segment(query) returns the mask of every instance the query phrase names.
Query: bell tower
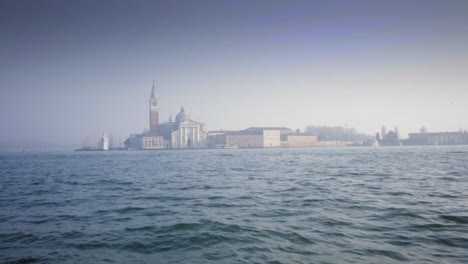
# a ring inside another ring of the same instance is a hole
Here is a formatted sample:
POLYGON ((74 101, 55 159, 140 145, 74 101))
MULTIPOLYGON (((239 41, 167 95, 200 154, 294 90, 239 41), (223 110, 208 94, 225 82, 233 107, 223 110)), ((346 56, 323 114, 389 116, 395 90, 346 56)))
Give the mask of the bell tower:
POLYGON ((158 126, 159 120, 159 111, 154 82, 154 79, 152 89, 150 100, 149 116, 150 126, 150 132, 153 133, 157 133, 158 126))

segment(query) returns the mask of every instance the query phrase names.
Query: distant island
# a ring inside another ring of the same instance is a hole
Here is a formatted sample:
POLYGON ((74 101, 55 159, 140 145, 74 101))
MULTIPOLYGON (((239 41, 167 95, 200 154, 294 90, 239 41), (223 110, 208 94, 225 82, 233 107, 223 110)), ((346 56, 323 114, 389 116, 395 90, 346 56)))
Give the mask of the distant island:
POLYGON ((149 129, 140 134, 131 134, 124 142, 124 147, 114 147, 107 134, 103 134, 96 146, 84 146, 76 151, 137 150, 180 149, 246 148, 277 148, 347 146, 371 146, 434 145, 459 145, 468 144, 468 131, 427 133, 427 129, 422 128, 420 133, 410 133, 408 139, 400 139, 398 128, 387 131, 385 125, 375 137, 357 132, 355 128, 318 126, 308 126, 304 132, 280 126, 276 127, 252 127, 236 131, 208 131, 205 124, 191 119, 183 105, 174 120, 171 115, 167 122, 159 123, 159 106, 155 86, 153 81, 149 102, 149 129))

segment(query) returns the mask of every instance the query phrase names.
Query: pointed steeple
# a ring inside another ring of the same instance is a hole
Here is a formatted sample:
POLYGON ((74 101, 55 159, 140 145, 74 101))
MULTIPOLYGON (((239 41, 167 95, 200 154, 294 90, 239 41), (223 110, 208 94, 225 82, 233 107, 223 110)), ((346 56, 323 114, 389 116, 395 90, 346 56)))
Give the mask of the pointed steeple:
POLYGON ((169 122, 173 122, 172 119, 172 113, 169 118, 169 122))
POLYGON ((182 105, 180 112, 183 113, 185 112, 184 107, 182 105))
POLYGON ((152 90, 151 94, 151 98, 156 98, 156 93, 154 79, 153 82, 152 90))
POLYGON ((149 105, 150 125, 150 132, 155 133, 157 133, 158 129, 159 119, 159 114, 158 101, 156 95, 156 91, 154 81, 153 79, 153 84, 151 93, 151 97, 149 100, 149 105))

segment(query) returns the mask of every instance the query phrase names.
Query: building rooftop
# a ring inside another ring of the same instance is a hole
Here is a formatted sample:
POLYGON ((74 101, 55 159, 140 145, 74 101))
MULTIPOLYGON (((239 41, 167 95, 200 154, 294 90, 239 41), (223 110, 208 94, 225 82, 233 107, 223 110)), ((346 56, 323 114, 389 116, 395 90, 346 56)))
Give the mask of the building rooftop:
POLYGON ((288 131, 292 131, 292 129, 285 127, 251 127, 246 129, 245 130, 245 131, 260 130, 273 130, 288 131))
POLYGON ((465 130, 464 132, 435 132, 419 133, 409 133, 409 136, 417 136, 430 135, 434 136, 439 135, 466 135, 468 134, 465 130))

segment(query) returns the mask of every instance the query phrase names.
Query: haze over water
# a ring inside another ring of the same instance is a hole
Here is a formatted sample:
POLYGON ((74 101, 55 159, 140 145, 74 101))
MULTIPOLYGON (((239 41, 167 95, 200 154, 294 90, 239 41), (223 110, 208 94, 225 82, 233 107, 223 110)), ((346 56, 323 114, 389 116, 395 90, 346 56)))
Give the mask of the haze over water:
POLYGON ((242 149, 242 145, 230 144, 225 134, 202 143, 209 131, 221 130, 256 140, 257 146, 295 146, 278 131, 258 137, 238 131, 251 127, 286 127, 299 133, 309 126, 331 134, 303 137, 300 146, 335 145, 349 140, 355 145, 371 145, 378 131, 381 146, 404 143, 431 144, 466 144, 467 133, 425 134, 412 141, 401 141, 412 131, 442 132, 468 130, 468 0, 320 1, 306 0, 201 1, 45 0, 1 0, 0 13, 0 264, 36 263, 331 263, 468 263, 468 146, 384 147, 242 149), (159 147, 240 147, 236 149, 117 151, 116 147, 132 134, 126 148, 159 147), (50 149, 98 150, 85 142, 94 143, 105 132, 100 149, 111 143, 113 151, 67 152, 50 149), (164 125, 171 115, 178 121, 164 125), (361 139, 351 141, 348 134, 361 139))
POLYGON ((451 147, 325 148, 295 149, 264 149, 98 152, 0 153, 0 262, 13 263, 402 263, 468 263, 468 227, 468 148, 464 146, 451 147))
POLYGON ((81 147, 86 137, 93 139, 106 131, 122 141, 131 133, 139 133, 148 127, 148 101, 152 80, 156 81, 161 121, 166 121, 184 105, 194 120, 205 123, 209 130, 238 130, 253 126, 282 126, 303 130, 307 125, 352 126, 360 132, 375 135, 383 124, 390 128, 398 126, 403 138, 409 132, 417 132, 421 126, 426 126, 430 132, 468 129, 468 88, 468 0, 383 1, 260 1, 106 1, 19 1, 3 0, 0 6, 0 149, 74 148, 81 147))

